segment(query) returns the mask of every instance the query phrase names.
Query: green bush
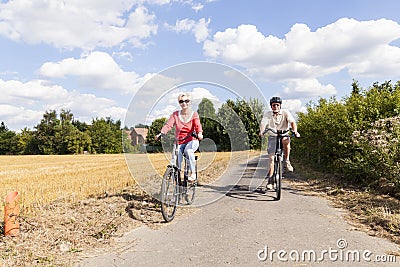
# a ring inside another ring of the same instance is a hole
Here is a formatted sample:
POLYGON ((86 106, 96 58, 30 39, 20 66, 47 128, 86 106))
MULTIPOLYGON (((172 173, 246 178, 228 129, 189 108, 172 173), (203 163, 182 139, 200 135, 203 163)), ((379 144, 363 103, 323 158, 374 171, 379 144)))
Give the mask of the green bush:
POLYGON ((328 100, 321 98, 317 104, 309 103, 306 113, 298 113, 298 128, 302 135, 302 139, 294 140, 293 155, 304 163, 326 171, 337 174, 345 182, 356 183, 363 186, 368 186, 393 195, 400 194, 400 146, 399 142, 400 136, 400 81, 393 85, 389 82, 381 84, 376 83, 367 90, 361 89, 356 81, 352 83, 353 90, 350 96, 339 101, 334 98, 328 100))
POLYGON ((400 188, 400 145, 399 141, 400 137, 400 117, 393 117, 379 120, 373 124, 371 129, 360 131, 354 131, 352 137, 353 144, 357 151, 354 157, 350 159, 343 160, 343 171, 347 174, 346 176, 355 178, 385 193, 396 194, 400 188))

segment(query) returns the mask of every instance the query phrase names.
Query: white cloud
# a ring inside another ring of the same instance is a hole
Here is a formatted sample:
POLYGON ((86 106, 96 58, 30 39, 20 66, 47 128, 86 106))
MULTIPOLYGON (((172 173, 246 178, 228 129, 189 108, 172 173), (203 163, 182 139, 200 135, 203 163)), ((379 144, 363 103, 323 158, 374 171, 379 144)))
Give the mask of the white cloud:
POLYGON ((197 12, 202 10, 204 7, 204 5, 200 3, 197 3, 193 5, 192 8, 193 10, 197 12))
POLYGON ((24 105, 31 106, 35 105, 39 101, 50 101, 56 99, 61 99, 65 98, 68 93, 65 89, 60 86, 50 84, 46 81, 42 80, 34 80, 24 83, 20 81, 14 80, 5 81, 0 79, 0 90, 2 93, 2 98, 0 98, 0 104, 7 104, 12 103, 15 105, 24 105))
POLYGON ((50 62, 44 63, 38 72, 43 76, 49 78, 55 78, 76 77, 81 85, 91 87, 97 89, 97 88, 118 91, 124 93, 134 93, 143 82, 144 77, 139 77, 139 75, 134 72, 127 72, 123 71, 109 54, 102 52, 95 51, 79 59, 68 58, 56 63, 50 62))
MULTIPOLYGON (((326 75, 325 69, 339 69, 362 60, 372 52, 379 48, 389 52, 390 42, 400 38, 400 25, 396 22, 384 19, 373 21, 359 21, 343 18, 334 23, 318 29, 313 33, 306 24, 295 24, 283 39, 273 36, 265 36, 253 25, 241 25, 235 29, 227 29, 223 32, 218 32, 213 36, 213 40, 206 41, 203 46, 205 55, 214 58, 219 58, 224 61, 236 64, 242 64, 248 67, 257 68, 263 66, 271 67, 282 66, 293 69, 292 65, 300 64, 319 71, 316 76, 326 75)), ((285 72, 285 67, 279 72, 285 72)), ((269 78, 274 79, 274 75, 269 78)), ((307 77, 307 68, 305 72, 307 77)), ((288 78, 292 78, 289 74, 288 78)))
POLYGON ((12 130, 19 130, 25 127, 32 128, 39 123, 42 116, 46 110, 55 110, 58 112, 62 109, 70 109, 77 119, 88 122, 93 118, 110 116, 114 119, 121 119, 126 112, 125 108, 119 107, 115 101, 110 99, 98 97, 91 94, 82 94, 76 91, 69 91, 58 85, 51 84, 47 81, 41 80, 35 80, 24 82, 13 80, 5 81, 0 79, 0 90, 3 96, 0 100, 0 121, 4 121, 7 126, 12 130))
POLYGON ((293 99, 291 100, 283 100, 282 107, 282 108, 290 110, 290 112, 294 115, 298 112, 306 112, 306 108, 302 105, 302 101, 298 99, 293 99))
POLYGON ((188 6, 196 12, 201 11, 204 7, 204 6, 200 1, 188 0, 171 0, 171 2, 178 3, 183 5, 187 5, 188 6))
POLYGON ((305 95, 309 97, 320 97, 328 95, 333 95, 337 93, 336 88, 332 84, 324 85, 320 83, 317 79, 293 79, 287 82, 287 87, 284 88, 284 94, 288 97, 292 98, 297 97, 301 97, 305 95))
POLYGON ((220 58, 229 63, 252 65, 262 65, 266 63, 275 63, 280 61, 287 53, 284 40, 278 38, 273 36, 265 36, 257 30, 256 26, 252 25, 241 25, 236 29, 229 28, 222 32, 218 32, 213 36, 213 40, 207 40, 204 44, 203 48, 206 56, 216 58, 220 58))
POLYGON ((398 47, 387 45, 380 45, 367 55, 365 56, 364 60, 360 60, 360 62, 356 62, 348 64, 348 68, 351 75, 356 75, 364 77, 376 77, 377 73, 382 75, 383 74, 394 77, 398 77, 400 66, 400 48, 398 47))
POLYGON ((83 1, 75 0, 63 1, 41 0, 16 0, 4 3, 0 3, 0 34, 10 39, 17 41, 23 41, 30 44, 45 43, 50 44, 58 48, 73 48, 92 49, 96 47, 111 47, 125 42, 129 42, 136 46, 143 46, 143 41, 157 32, 157 26, 154 22, 155 18, 155 14, 150 14, 144 6, 136 5, 139 1, 114 0, 116 1, 101 0, 97 1, 93 0, 83 1))
POLYGON ((215 109, 217 110, 222 104, 221 100, 216 96, 212 94, 209 90, 201 87, 196 87, 195 89, 194 87, 191 93, 193 102, 197 105, 200 103, 203 98, 206 98, 210 100, 213 104, 215 109))
POLYGON ((120 51, 122 52, 114 52, 113 51, 112 56, 115 56, 119 58, 123 58, 130 62, 133 62, 133 56, 130 52, 124 51, 120 51))
MULTIPOLYGON (((6 126, 11 130, 18 131, 16 130, 21 130, 27 126, 31 126, 35 124, 39 123, 43 115, 43 111, 37 111, 18 106, 15 106, 7 104, 0 104, 0 120, 5 122, 6 126)), ((27 127, 32 128, 33 127, 27 127)))
MULTIPOLYGON (((191 108, 197 111, 198 106, 203 98, 207 98, 213 103, 216 110, 219 108, 222 103, 217 96, 213 95, 208 89, 200 87, 196 87, 189 90, 185 90, 177 89, 170 93, 165 95, 158 101, 148 113, 143 116, 143 123, 151 124, 151 122, 158 118, 164 117, 168 118, 173 112, 180 109, 178 102, 178 98, 179 94, 183 91, 191 93, 191 108)), ((134 117, 139 119, 139 116, 134 117)))
POLYGON ((215 33, 212 39, 205 41, 203 46, 204 54, 210 58, 219 59, 230 64, 242 65, 254 77, 275 82, 287 82, 285 93, 304 93, 303 97, 325 94, 332 94, 336 92, 335 88, 331 85, 323 85, 316 79, 347 69, 351 75, 362 76, 372 75, 376 76, 396 75, 400 66, 400 48, 390 45, 391 42, 400 38, 400 25, 396 22, 385 19, 366 21, 358 21, 354 19, 343 18, 331 24, 313 31, 305 24, 295 24, 283 39, 275 36, 265 36, 253 25, 241 25, 236 28, 229 28, 222 32, 215 33), (300 82, 300 78, 305 80, 300 82))
POLYGON ((210 32, 208 28, 208 26, 212 20, 208 19, 207 22, 205 18, 202 18, 198 21, 197 22, 193 20, 189 19, 185 18, 187 19, 177 20, 175 24, 176 25, 171 25, 165 24, 165 28, 176 31, 178 33, 189 33, 187 32, 193 33, 198 43, 205 41, 208 37, 210 32))

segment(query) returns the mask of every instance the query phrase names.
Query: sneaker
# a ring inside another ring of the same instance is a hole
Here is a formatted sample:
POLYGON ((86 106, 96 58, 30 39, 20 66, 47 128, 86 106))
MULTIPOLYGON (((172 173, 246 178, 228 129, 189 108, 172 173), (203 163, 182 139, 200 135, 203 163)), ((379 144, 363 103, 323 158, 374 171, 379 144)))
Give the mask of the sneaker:
POLYGON ((266 187, 266 188, 270 190, 273 189, 273 185, 274 181, 273 183, 273 177, 268 177, 268 181, 266 187))
POLYGON ((288 159, 286 162, 285 160, 285 165, 286 169, 290 172, 293 172, 294 171, 293 167, 288 159))
POLYGON ((188 182, 192 183, 196 181, 196 175, 195 174, 188 177, 188 182))

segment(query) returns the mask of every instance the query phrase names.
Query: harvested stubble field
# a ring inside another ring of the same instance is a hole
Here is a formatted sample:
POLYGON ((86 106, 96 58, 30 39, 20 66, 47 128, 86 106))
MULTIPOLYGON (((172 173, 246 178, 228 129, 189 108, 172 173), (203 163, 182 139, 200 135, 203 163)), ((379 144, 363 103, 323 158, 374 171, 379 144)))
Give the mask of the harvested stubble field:
MULTIPOLYGON (((158 201, 148 195, 134 180, 138 180, 141 186, 150 175, 157 188, 161 181, 161 176, 168 162, 168 156, 161 154, 144 154, 126 155, 116 155, 77 155, 55 156, 0 156, 0 197, 4 197, 8 192, 19 191, 21 212, 19 219, 20 225, 20 234, 14 238, 1 236, 1 256, 0 261, 3 266, 70 266, 78 259, 113 245, 113 238, 121 235, 127 231, 144 224, 150 227, 162 227, 162 221, 158 201)), ((198 162, 200 172, 199 183, 208 183, 224 172, 229 163, 257 155, 258 152, 201 153, 198 162)), ((191 209, 178 209, 178 216, 193 212, 191 209)))

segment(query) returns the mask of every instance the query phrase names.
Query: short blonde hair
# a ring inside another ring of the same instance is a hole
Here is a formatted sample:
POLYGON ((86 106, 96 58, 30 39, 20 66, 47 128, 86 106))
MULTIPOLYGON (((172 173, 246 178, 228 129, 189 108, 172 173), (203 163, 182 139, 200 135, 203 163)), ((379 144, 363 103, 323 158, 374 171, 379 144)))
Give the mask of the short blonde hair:
POLYGON ((191 96, 190 93, 185 93, 187 92, 183 93, 180 93, 178 97, 178 102, 180 100, 185 96, 190 100, 191 100, 191 96))

